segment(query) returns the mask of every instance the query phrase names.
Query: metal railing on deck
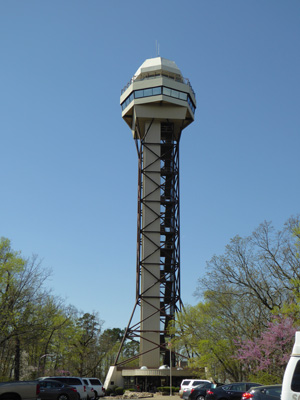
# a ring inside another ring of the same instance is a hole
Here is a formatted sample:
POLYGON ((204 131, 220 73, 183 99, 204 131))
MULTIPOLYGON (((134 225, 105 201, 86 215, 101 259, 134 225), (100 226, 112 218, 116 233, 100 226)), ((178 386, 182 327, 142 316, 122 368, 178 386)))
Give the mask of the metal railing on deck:
POLYGON ((143 74, 141 78, 139 74, 138 76, 133 76, 128 83, 124 87, 121 91, 121 94, 123 94, 131 84, 135 81, 140 81, 144 80, 153 79, 160 77, 163 77, 188 85, 191 89, 196 99, 196 95, 194 91, 188 78, 184 78, 177 75, 168 74, 165 72, 161 72, 163 73, 157 73, 153 74, 149 73, 147 74, 143 74))

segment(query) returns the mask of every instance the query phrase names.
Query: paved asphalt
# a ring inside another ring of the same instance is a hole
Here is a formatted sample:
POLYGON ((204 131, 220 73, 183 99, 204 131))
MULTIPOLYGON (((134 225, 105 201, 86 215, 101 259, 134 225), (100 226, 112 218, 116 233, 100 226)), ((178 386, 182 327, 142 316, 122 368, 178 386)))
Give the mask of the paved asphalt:
POLYGON ((170 396, 163 395, 165 396, 159 395, 154 395, 153 400, 180 400, 180 399, 179 395, 176 394, 171 396, 169 395, 170 396))
MULTIPOLYGON (((154 394, 153 397, 141 397, 138 399, 137 400, 141 399, 160 400, 181 400, 178 394, 175 394, 171 396, 169 395, 164 395, 154 394)), ((119 397, 108 397, 110 396, 102 398, 103 399, 108 399, 112 400, 118 398, 122 398, 121 396, 119 397)))
MULTIPOLYGON (((159 394, 154 393, 152 398, 147 396, 145 397, 140 397, 137 399, 133 399, 136 400, 142 399, 157 400, 181 400, 178 394, 175 394, 171 396, 163 396, 159 394)), ((122 399, 122 396, 114 396, 112 397, 108 396, 106 397, 106 396, 101 398, 104 400, 106 400, 111 399, 109 400, 118 399, 122 399)))

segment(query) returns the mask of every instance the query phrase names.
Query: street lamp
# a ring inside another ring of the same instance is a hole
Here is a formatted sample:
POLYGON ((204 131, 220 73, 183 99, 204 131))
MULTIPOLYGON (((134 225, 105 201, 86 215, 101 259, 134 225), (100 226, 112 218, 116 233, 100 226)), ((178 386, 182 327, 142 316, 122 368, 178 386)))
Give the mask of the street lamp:
POLYGON ((168 342, 168 345, 170 357, 170 396, 172 396, 172 360, 171 353, 172 343, 170 342, 168 342))

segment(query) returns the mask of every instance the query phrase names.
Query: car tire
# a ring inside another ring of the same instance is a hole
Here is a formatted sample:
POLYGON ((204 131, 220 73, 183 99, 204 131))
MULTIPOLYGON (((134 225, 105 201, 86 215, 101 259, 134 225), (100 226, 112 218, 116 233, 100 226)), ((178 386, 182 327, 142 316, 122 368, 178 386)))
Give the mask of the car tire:
POLYGON ((57 398, 57 400, 69 400, 69 398, 67 394, 60 394, 57 398))
POLYGON ((16 400, 20 397, 17 396, 11 395, 4 394, 6 395, 1 396, 1 400, 16 400))
POLYGON ((202 395, 201 395, 197 397, 196 400, 203 400, 206 398, 202 395))

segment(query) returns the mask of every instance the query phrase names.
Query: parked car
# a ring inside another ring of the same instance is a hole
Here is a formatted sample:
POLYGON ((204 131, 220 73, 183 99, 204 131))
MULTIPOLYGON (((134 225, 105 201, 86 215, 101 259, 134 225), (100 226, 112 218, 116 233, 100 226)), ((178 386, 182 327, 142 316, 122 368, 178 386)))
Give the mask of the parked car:
POLYGON ((187 393, 184 392, 183 397, 184 400, 204 400, 206 395, 207 390, 218 387, 223 385, 223 383, 216 383, 208 382, 199 385, 193 388, 189 389, 186 390, 187 393))
POLYGON ((209 380, 193 379, 185 379, 181 382, 180 387, 179 395, 182 399, 184 391, 184 390, 189 388, 190 389, 200 384, 210 382, 209 380))
POLYGON ((88 380, 87 378, 83 378, 83 381, 86 386, 87 396, 87 400, 89 400, 96 399, 96 398, 93 387, 92 386, 88 380))
POLYGON ((79 395, 76 388, 55 380, 50 380, 47 379, 39 381, 39 392, 37 396, 37 400, 79 400, 79 395))
POLYGON ((282 384, 277 384, 279 385, 272 385, 260 386, 252 388, 249 389, 249 391, 244 393, 242 397, 242 400, 280 400, 282 388, 282 384))
POLYGON ((82 378, 78 377, 60 376, 51 376, 47 377, 39 378, 39 380, 49 379, 58 381, 68 385, 76 388, 81 400, 87 400, 87 389, 85 383, 84 383, 82 378))
POLYGON ((105 396, 105 390, 103 385, 100 379, 96 378, 83 378, 88 380, 89 384, 90 385, 92 386, 94 390, 95 397, 97 400, 100 396, 101 397, 105 396))
POLYGON ((236 382, 238 383, 233 383, 224 385, 216 388, 212 388, 207 390, 205 400, 241 400, 243 394, 249 390, 250 388, 258 386, 262 386, 261 384, 252 382, 236 382))
POLYGON ((183 400, 187 400, 189 397, 192 391, 193 391, 197 388, 201 387, 205 387, 204 391, 206 394, 206 389, 210 388, 212 384, 210 381, 208 382, 203 382, 200 384, 196 386, 189 386, 183 389, 183 393, 182 398, 183 400))

